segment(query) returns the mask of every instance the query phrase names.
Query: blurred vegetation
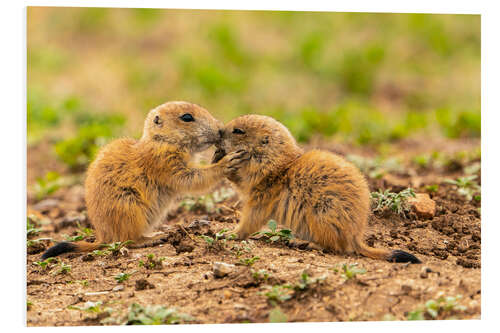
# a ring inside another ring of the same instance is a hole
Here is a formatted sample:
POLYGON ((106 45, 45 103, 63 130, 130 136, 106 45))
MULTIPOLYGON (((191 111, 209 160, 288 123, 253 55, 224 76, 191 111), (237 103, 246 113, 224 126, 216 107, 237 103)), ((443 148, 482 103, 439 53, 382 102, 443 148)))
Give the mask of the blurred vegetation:
POLYGON ((475 15, 333 13, 246 11, 228 11, 31 7, 28 11, 28 101, 28 144, 35 144, 45 138, 51 140, 60 159, 76 171, 86 165, 101 144, 118 135, 139 136, 146 112, 168 100, 188 100, 202 105, 224 122, 244 113, 268 114, 283 122, 302 143, 318 135, 360 144, 378 144, 403 138, 413 134, 440 135, 452 138, 480 136, 480 17, 475 15))

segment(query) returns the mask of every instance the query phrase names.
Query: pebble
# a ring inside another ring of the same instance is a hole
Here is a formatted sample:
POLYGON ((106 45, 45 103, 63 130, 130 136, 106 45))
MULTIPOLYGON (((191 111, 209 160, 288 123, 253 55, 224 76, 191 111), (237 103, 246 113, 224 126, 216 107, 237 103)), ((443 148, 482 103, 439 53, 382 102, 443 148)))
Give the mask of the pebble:
POLYGON ((424 266, 425 267, 422 267, 420 275, 421 278, 424 279, 428 277, 428 273, 431 273, 432 271, 433 270, 428 267, 424 266))
POLYGON ((213 265, 213 271, 214 275, 216 278, 220 278, 224 277, 230 273, 235 269, 235 265, 222 262, 214 262, 213 265))
POLYGON ((124 290, 124 286, 122 285, 118 285, 116 286, 111 290, 114 291, 120 291, 124 290))
POLYGON ((408 202, 413 210, 419 218, 430 219, 435 216, 436 210, 436 205, 435 201, 431 199, 427 193, 417 193, 414 198, 408 198, 408 202))

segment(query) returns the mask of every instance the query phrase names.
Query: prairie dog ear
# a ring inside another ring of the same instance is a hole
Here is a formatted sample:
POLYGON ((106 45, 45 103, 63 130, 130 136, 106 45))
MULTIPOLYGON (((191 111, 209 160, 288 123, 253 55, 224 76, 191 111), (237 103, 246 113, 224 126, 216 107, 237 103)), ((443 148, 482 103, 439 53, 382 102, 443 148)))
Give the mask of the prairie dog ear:
POLYGON ((270 137, 266 136, 261 140, 261 144, 265 145, 269 143, 269 138, 270 137))

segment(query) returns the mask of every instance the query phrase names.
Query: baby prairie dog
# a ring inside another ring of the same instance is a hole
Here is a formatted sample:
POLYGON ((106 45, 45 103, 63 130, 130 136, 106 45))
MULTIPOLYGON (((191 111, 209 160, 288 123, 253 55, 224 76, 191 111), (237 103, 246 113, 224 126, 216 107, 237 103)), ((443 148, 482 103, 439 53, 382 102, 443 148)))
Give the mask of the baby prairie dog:
POLYGON ((315 150, 305 153, 299 147, 286 127, 271 117, 256 115, 246 115, 234 119, 225 126, 223 138, 214 156, 215 163, 227 152, 244 150, 248 153, 233 173, 229 173, 227 177, 235 186, 243 201, 242 217, 238 226, 234 232, 238 238, 243 239, 256 232, 271 218, 290 228, 296 237, 314 243, 338 253, 356 253, 370 258, 386 260, 392 262, 405 262, 420 263, 419 259, 405 251, 371 248, 364 242, 363 237, 370 210, 370 195, 366 180, 356 167, 341 157, 330 152, 315 150))
POLYGON ((238 158, 243 152, 238 152, 226 156, 217 163, 207 166, 194 166, 189 163, 193 154, 204 150, 220 140, 223 124, 210 115, 208 111, 197 105, 185 102, 168 102, 150 111, 145 121, 143 135, 139 140, 128 138, 117 139, 103 147, 88 168, 85 184, 85 198, 89 218, 95 230, 96 242, 62 242, 50 248, 42 255, 42 259, 55 256, 67 252, 75 252, 90 251, 98 248, 104 243, 132 240, 136 242, 147 240, 144 235, 152 231, 164 218, 170 205, 180 196, 187 193, 205 192, 224 178, 225 174, 242 161, 238 158))

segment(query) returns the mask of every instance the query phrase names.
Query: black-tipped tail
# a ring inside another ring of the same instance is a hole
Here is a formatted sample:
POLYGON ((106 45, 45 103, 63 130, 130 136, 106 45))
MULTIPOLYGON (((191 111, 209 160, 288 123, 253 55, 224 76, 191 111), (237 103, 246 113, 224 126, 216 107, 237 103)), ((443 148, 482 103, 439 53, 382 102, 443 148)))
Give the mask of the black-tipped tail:
POLYGON ((422 263, 421 262, 418 258, 411 254, 401 250, 393 250, 387 259, 387 261, 391 262, 400 263, 406 263, 408 262, 416 264, 422 263))
POLYGON ((42 261, 50 257, 54 257, 64 253, 76 251, 77 247, 74 243, 65 242, 61 242, 49 248, 46 252, 45 251, 41 257, 42 261))

